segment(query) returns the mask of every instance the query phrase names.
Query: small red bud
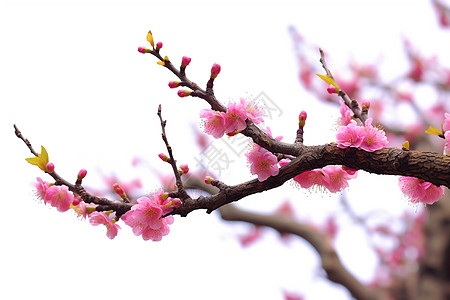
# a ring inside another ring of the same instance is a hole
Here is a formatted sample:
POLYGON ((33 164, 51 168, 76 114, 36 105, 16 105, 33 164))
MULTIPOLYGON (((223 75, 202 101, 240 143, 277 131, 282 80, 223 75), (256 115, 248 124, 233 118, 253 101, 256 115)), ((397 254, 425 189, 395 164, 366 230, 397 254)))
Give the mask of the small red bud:
POLYGON ((180 82, 178 81, 170 81, 168 85, 169 85, 170 88, 175 88, 179 86, 180 82))
POLYGON ((163 43, 162 42, 158 42, 156 45, 156 49, 158 50, 162 48, 163 47, 163 43))
POLYGON ((185 67, 189 65, 191 61, 191 58, 186 56, 183 56, 182 59, 182 66, 185 67))
POLYGON ((166 155, 162 153, 161 153, 157 155, 159 156, 159 158, 164 161, 167 162, 169 159, 170 158, 166 155))
POLYGON ((327 89, 327 92, 330 94, 336 93, 336 88, 332 85, 330 84, 327 89))
POLYGON ((299 127, 301 127, 305 126, 305 121, 307 118, 307 113, 304 111, 302 111, 299 115, 299 127))
POLYGON ((47 162, 46 168, 48 173, 53 173, 54 169, 54 164, 49 162, 48 164, 47 162))
POLYGON ((211 69, 211 78, 215 79, 217 77, 221 70, 221 66, 218 64, 214 63, 211 69))
POLYGON ((87 174, 87 170, 85 169, 81 169, 78 174, 77 178, 80 180, 84 179, 87 174))
POLYGON ((191 91, 185 90, 178 90, 177 94, 178 94, 179 97, 186 97, 190 95, 191 93, 191 91))

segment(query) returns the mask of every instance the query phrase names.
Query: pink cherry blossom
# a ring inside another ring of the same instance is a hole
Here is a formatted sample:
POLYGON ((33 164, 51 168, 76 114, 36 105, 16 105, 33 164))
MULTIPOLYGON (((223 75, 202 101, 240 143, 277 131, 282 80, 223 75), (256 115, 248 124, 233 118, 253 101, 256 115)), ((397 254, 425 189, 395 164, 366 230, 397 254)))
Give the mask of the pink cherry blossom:
POLYGON ((352 120, 351 116, 351 112, 350 110, 342 100, 340 102, 340 109, 341 117, 339 117, 338 121, 339 125, 346 126, 351 123, 352 120))
POLYGON ((215 138, 219 138, 222 137, 225 132, 225 114, 222 112, 214 111, 210 109, 203 109, 200 113, 200 118, 205 118, 204 123, 204 128, 206 133, 211 135, 215 138))
POLYGON ((251 102, 247 103, 245 99, 241 98, 240 97, 240 102, 245 109, 247 117, 250 120, 255 124, 258 124, 264 122, 263 118, 262 118, 266 113, 265 109, 258 107, 258 106, 255 102, 251 102))
POLYGON ((250 152, 245 154, 250 165, 250 170, 252 174, 257 175, 260 182, 265 180, 271 176, 275 176, 279 173, 278 162, 277 157, 273 154, 267 150, 263 148, 258 146, 258 147, 253 148, 250 152))
POLYGON ((362 141, 359 147, 360 148, 366 151, 371 152, 381 149, 387 146, 388 142, 384 131, 372 126, 371 124, 372 122, 372 118, 370 118, 366 120, 364 128, 365 129, 365 133, 362 141))
POLYGON ((356 122, 353 119, 348 125, 339 127, 336 135, 338 147, 343 149, 349 147, 360 147, 363 141, 365 133, 364 128, 360 126, 357 126, 356 122))
POLYGON ((351 169, 350 173, 343 169, 343 167, 339 165, 329 165, 323 168, 322 167, 322 172, 326 174, 323 178, 324 185, 329 191, 333 193, 338 192, 348 187, 348 180, 353 179, 357 177, 357 172, 351 169))
POLYGON ((44 181, 39 177, 36 178, 37 182, 32 184, 35 188, 36 189, 35 192, 36 197, 40 200, 44 200, 45 198, 46 191, 47 191, 49 187, 49 183, 44 181))
POLYGON ((51 206, 56 207, 58 211, 63 212, 67 211, 70 207, 70 204, 73 202, 74 198, 73 194, 69 191, 67 186, 61 186, 53 185, 48 188, 45 194, 45 198, 44 199, 45 203, 50 203, 51 206))
POLYGON ((245 121, 247 118, 246 106, 245 108, 242 103, 229 103, 228 106, 227 111, 225 115, 225 130, 230 133, 238 130, 242 130, 246 128, 246 123, 245 121))
POLYGON ((163 192, 158 192, 150 198, 146 197, 142 197, 137 200, 138 204, 134 205, 131 210, 124 214, 121 218, 126 224, 133 228, 133 233, 136 235, 142 235, 143 239, 146 240, 160 241, 162 237, 168 234, 170 230, 168 225, 173 224, 173 216, 168 216, 162 219, 162 215, 166 214, 172 211, 174 206, 179 206, 180 203, 175 201, 171 198, 162 197, 163 192))
POLYGON ((403 176, 399 178, 399 186, 402 192, 409 198, 410 202, 414 204, 419 203, 432 204, 441 198, 444 192, 444 186, 436 186, 429 182, 424 181, 420 179, 413 177, 407 177, 403 176))
POLYGON ((445 119, 443 125, 443 131, 445 132, 450 131, 450 115, 449 113, 445 113, 445 119))
POLYGON ((89 215, 89 221, 93 226, 104 225, 106 226, 107 230, 107 236, 109 239, 113 239, 117 236, 118 232, 118 229, 121 229, 119 225, 115 224, 115 222, 109 218, 110 217, 103 212, 101 212, 95 211, 90 214, 89 215))
POLYGON ((448 131, 446 131, 444 135, 445 139, 444 149, 444 153, 445 155, 450 153, 450 130, 448 131))

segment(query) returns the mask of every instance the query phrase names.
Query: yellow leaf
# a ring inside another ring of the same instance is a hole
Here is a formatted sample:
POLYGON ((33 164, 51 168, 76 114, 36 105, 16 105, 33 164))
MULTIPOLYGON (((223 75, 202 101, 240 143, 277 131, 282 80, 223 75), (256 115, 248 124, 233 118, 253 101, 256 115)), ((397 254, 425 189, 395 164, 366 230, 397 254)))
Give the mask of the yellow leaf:
POLYGON ((324 81, 329 84, 333 85, 335 87, 336 91, 336 93, 339 93, 340 89, 336 82, 329 76, 327 75, 315 74, 318 76, 324 81))
POLYGON ((410 149, 409 146, 409 141, 405 141, 402 145, 402 149, 408 151, 410 149))
POLYGON ((443 133, 443 132, 436 128, 432 126, 430 126, 425 132, 425 133, 435 135, 442 135, 443 133))
POLYGON ((41 152, 38 156, 30 158, 26 158, 26 161, 33 165, 35 165, 45 172, 47 171, 47 167, 46 167, 49 161, 49 159, 48 154, 46 150, 42 145, 41 148, 41 152))
POLYGON ((147 40, 152 46, 154 49, 154 42, 153 37, 150 29, 147 35, 147 40))
POLYGON ((164 61, 160 61, 156 63, 159 65, 165 66, 165 62, 164 61))

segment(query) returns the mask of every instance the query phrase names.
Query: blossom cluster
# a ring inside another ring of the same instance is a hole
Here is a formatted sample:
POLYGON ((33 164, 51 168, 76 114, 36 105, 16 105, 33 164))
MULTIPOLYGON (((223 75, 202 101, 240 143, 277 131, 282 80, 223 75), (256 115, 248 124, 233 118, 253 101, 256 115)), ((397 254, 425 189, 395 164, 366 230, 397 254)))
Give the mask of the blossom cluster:
MULTIPOLYGON (((137 200, 138 203, 133 206, 131 210, 121 216, 121 219, 132 228, 135 235, 142 235, 144 240, 149 240, 158 241, 170 232, 169 225, 173 223, 173 216, 162 217, 181 205, 181 200, 170 198, 167 193, 161 191, 150 197, 142 197, 137 200)), ((83 201, 69 190, 67 186, 52 185, 38 177, 34 185, 37 198, 54 207, 60 212, 64 212, 73 209, 77 214, 83 218, 89 218, 89 222, 94 226, 105 225, 107 232, 107 237, 111 239, 115 238, 121 228, 116 222, 119 219, 113 211, 96 211, 96 205, 88 204, 83 201)), ((117 189, 122 188, 118 185, 117 189)))
POLYGON ((355 120, 351 120, 351 115, 349 110, 341 100, 341 113, 340 124, 343 124, 338 129, 336 137, 339 148, 355 147, 370 152, 381 149, 387 146, 388 142, 384 131, 372 126, 372 118, 368 118, 363 126, 358 126, 355 120))
MULTIPOLYGON (((294 181, 300 184, 301 187, 306 189, 314 187, 324 188, 333 193, 339 192, 344 189, 348 187, 348 180, 353 179, 357 177, 357 170, 351 169, 344 166, 338 165, 329 165, 324 167, 304 172, 298 175, 293 178, 294 181)), ((289 163, 290 159, 284 159, 279 162, 280 166, 283 166, 289 163)))
POLYGON ((225 133, 230 136, 231 136, 245 129, 246 127, 246 120, 248 119, 256 124, 263 122, 262 116, 266 114, 265 110, 259 107, 254 103, 245 101, 247 100, 241 98, 239 103, 234 102, 230 102, 226 112, 221 112, 208 109, 203 109, 200 113, 200 117, 205 119, 204 122, 204 129, 206 133, 211 135, 215 138, 221 138, 225 133))
POLYGON ((130 211, 126 212, 121 218, 126 224, 133 228, 133 233, 137 236, 141 235, 144 240, 160 241, 162 237, 168 234, 170 230, 169 225, 173 223, 173 216, 162 217, 171 212, 173 208, 181 205, 181 200, 169 198, 167 193, 161 191, 150 197, 140 197, 130 211))

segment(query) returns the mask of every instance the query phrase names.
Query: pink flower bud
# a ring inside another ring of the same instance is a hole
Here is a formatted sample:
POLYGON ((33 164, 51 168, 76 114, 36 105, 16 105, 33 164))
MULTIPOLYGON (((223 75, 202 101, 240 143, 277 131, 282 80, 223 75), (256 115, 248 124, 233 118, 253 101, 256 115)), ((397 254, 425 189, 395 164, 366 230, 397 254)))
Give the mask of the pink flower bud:
POLYGON ((148 53, 149 53, 153 50, 144 47, 140 47, 139 46, 138 51, 143 54, 148 53))
POLYGON ((304 111, 302 111, 299 115, 299 127, 301 127, 305 126, 305 121, 307 118, 307 113, 304 111))
POLYGON ((204 180, 205 183, 207 184, 211 184, 211 183, 214 179, 212 177, 208 176, 206 176, 204 180))
POLYGON ((330 94, 336 93, 336 88, 332 85, 330 84, 327 89, 327 92, 330 94))
POLYGON ((177 94, 178 94, 179 97, 185 97, 190 95, 191 93, 191 91, 185 90, 178 90, 177 94))
POLYGON ((364 110, 368 110, 370 107, 370 101, 368 100, 363 100, 362 103, 362 109, 364 110))
POLYGON ((158 42, 156 45, 156 49, 158 50, 162 48, 163 47, 163 43, 162 42, 158 42))
POLYGON ((122 195, 123 197, 125 193, 123 189, 118 183, 114 183, 113 186, 114 189, 116 193, 122 197, 122 195))
POLYGON ((75 206, 79 205, 80 204, 80 200, 78 198, 74 198, 73 202, 72 200, 72 205, 75 206))
POLYGON ((215 79, 220 72, 221 70, 221 66, 218 64, 214 63, 211 69, 211 78, 215 79))
POLYGON ((161 153, 157 155, 159 156, 159 158, 164 161, 167 162, 169 159, 170 158, 166 155, 162 153, 161 153))
POLYGON ((170 88, 175 88, 179 86, 180 82, 178 81, 170 81, 168 85, 169 85, 170 88))
POLYGON ((54 169, 54 164, 49 162, 49 163, 46 164, 46 168, 48 173, 53 173, 54 169))
POLYGON ((85 169, 81 169, 78 174, 77 178, 80 180, 82 180, 87 174, 87 170, 85 169))
POLYGON ((186 56, 183 56, 182 59, 182 66, 185 67, 189 65, 191 61, 191 58, 186 56))
POLYGON ((182 173, 183 174, 187 174, 189 172, 189 168, 187 164, 182 164, 181 166, 180 164, 180 169, 182 173))

